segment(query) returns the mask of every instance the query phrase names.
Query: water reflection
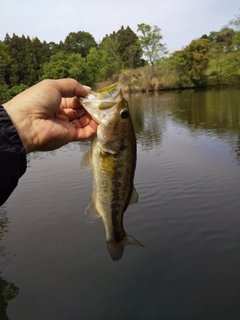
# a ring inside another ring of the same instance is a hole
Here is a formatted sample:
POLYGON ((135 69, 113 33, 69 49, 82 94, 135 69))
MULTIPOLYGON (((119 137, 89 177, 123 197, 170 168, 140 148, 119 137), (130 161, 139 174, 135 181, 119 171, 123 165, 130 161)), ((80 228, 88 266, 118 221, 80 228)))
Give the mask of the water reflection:
POLYGON ((166 115, 159 108, 159 101, 154 94, 140 94, 136 95, 127 97, 129 103, 134 126, 138 142, 142 145, 144 150, 152 149, 156 145, 161 144, 162 138, 162 129, 166 121, 166 115))
MULTIPOLYGON (((18 295, 19 288, 17 287, 12 283, 8 281, 1 277, 1 275, 3 271, 6 266, 11 260, 11 255, 6 251, 5 247, 1 246, 0 247, 0 319, 3 320, 8 320, 7 312, 6 312, 8 304, 9 301, 14 298, 18 295)), ((0 241, 1 241, 5 233, 8 232, 8 225, 9 223, 7 213, 3 206, 0 209, 0 241)))
POLYGON ((235 133, 240 131, 239 112, 239 102, 240 95, 238 90, 213 90, 209 91, 183 91, 178 97, 178 99, 174 99, 174 104, 172 108, 175 121, 184 123, 192 128, 198 128, 206 130, 212 130, 213 133, 221 135, 227 131, 235 133))
POLYGON ((30 165, 31 160, 37 160, 35 159, 42 160, 46 159, 50 157, 54 157, 58 154, 59 150, 61 151, 62 150, 63 153, 71 153, 71 151, 79 151, 82 153, 83 153, 88 149, 90 149, 91 144, 90 140, 84 140, 80 142, 78 142, 70 143, 61 148, 63 149, 48 151, 46 152, 34 152, 27 155, 28 165, 29 167, 30 165))
POLYGON ((188 90, 180 92, 176 91, 156 93, 147 95, 139 94, 130 95, 128 98, 131 110, 133 120, 138 140, 145 149, 153 149, 155 145, 161 144, 163 132, 165 130, 167 121, 171 119, 176 125, 189 130, 190 134, 202 134, 206 136, 216 137, 228 143, 236 154, 236 157, 240 162, 240 91, 235 89, 227 90, 216 90, 200 91, 188 90))
MULTIPOLYGON (((240 155, 240 91, 235 89, 227 89, 225 90, 203 90, 201 91, 187 90, 181 92, 177 91, 161 92, 145 94, 138 94, 126 95, 129 105, 138 143, 140 143, 144 150, 149 150, 161 144, 164 131, 170 116, 174 123, 190 130, 190 133, 197 133, 211 136, 215 136, 229 143, 239 159, 240 155)), ((64 147, 64 152, 78 150, 84 153, 90 146, 90 141, 83 141, 76 143, 71 143, 64 147)), ((54 157, 58 151, 51 151, 47 153, 41 152, 32 153, 28 155, 28 165, 30 166, 30 159, 45 159, 50 155, 54 157)))
MULTIPOLYGON (((11 219, 11 233, 3 238, 7 249, 18 253, 14 264, 8 265, 11 255, 4 250, 3 258, 7 271, 1 274, 0 289, 1 319, 7 319, 6 306, 10 318, 18 320, 21 316, 25 319, 119 319, 123 318, 130 319, 210 319, 214 318, 239 319, 239 272, 240 258, 239 228, 240 224, 239 207, 239 169, 232 160, 234 152, 240 164, 239 95, 237 90, 212 91, 208 92, 165 92, 148 95, 131 95, 129 100, 139 146, 136 185, 141 201, 130 207, 126 216, 126 228, 146 245, 146 250, 126 249, 126 257, 117 265, 110 262, 105 247, 104 230, 101 222, 90 226, 85 223, 84 212, 91 190, 92 177, 89 172, 80 171, 81 156, 91 147, 89 142, 75 142, 55 152, 30 154, 31 166, 22 178, 18 187, 7 203, 7 211, 11 219), (8 301, 18 295, 18 288, 6 280, 12 280, 17 284, 21 282, 21 293, 7 306, 8 301), (189 154, 186 150, 201 148, 199 152, 189 154), (146 292, 150 292, 150 298, 146 299, 146 292)), ((8 219, 5 211, 0 230, 9 230, 8 219)))

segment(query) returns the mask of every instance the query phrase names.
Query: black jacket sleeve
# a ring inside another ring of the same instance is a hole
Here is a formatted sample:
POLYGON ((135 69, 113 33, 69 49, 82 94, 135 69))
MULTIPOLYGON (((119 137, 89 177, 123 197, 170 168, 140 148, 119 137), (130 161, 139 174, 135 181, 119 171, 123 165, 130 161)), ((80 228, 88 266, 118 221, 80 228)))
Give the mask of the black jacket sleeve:
POLYGON ((18 134, 10 118, 4 108, 0 105, 0 206, 4 203, 13 191, 17 185, 20 177, 25 173, 26 169, 26 153, 22 143, 18 134))

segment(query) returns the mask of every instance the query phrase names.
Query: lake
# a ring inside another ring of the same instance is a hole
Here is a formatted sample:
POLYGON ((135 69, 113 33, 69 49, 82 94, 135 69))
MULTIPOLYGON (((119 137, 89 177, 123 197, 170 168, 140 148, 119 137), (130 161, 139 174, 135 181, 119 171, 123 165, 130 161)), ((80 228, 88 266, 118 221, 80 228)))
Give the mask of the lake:
POLYGON ((135 186, 139 195, 139 202, 129 207, 124 215, 124 225, 127 232, 146 247, 126 246, 123 257, 119 262, 112 262, 106 247, 104 226, 101 220, 89 224, 85 220, 84 212, 91 194, 92 172, 80 170, 80 160, 90 147, 90 141, 72 143, 56 151, 45 153, 33 153, 28 156, 28 168, 15 191, 0 210, 0 319, 23 320, 76 320, 80 319, 115 320, 176 320, 240 320, 240 91, 238 89, 173 91, 150 94, 139 94, 127 95, 136 132, 138 157, 135 178, 135 186))

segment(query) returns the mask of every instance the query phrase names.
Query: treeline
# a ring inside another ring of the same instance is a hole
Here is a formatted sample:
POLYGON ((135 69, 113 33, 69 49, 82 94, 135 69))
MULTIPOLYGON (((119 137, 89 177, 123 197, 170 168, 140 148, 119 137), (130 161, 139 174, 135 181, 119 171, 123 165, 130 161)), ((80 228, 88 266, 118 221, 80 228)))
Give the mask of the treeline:
POLYGON ((240 15, 219 31, 210 33, 192 41, 188 46, 171 54, 167 54, 167 48, 162 42, 161 29, 156 26, 152 27, 145 24, 138 24, 138 36, 128 27, 124 29, 123 25, 120 30, 104 37, 99 45, 90 33, 82 31, 69 33, 65 39, 59 43, 40 41, 37 37, 30 39, 29 36, 6 35, 4 40, 0 42, 0 104, 26 88, 43 79, 50 78, 56 79, 66 77, 72 77, 84 84, 91 85, 105 81, 121 81, 129 90, 158 90, 166 88, 182 88, 198 86, 219 85, 230 81, 239 79, 240 41, 240 15))
POLYGON ((158 79, 163 78, 163 79, 157 83, 161 86, 182 88, 191 87, 218 86, 236 83, 240 83, 240 24, 234 23, 238 20, 233 20, 230 25, 223 27, 220 31, 212 32, 208 35, 205 34, 198 39, 193 40, 190 44, 181 50, 175 52, 169 57, 158 60, 158 79))
POLYGON ((169 55, 164 54, 151 62, 152 67, 148 66, 132 71, 123 71, 120 77, 120 82, 125 84, 125 88, 131 91, 151 91, 167 89, 176 89, 212 86, 220 86, 240 84, 240 14, 235 19, 231 20, 228 25, 223 27, 218 31, 213 31, 208 34, 203 35, 199 38, 194 40, 187 46, 181 50, 176 51, 169 55))
POLYGON ((72 77, 80 82, 91 85, 94 83, 103 81, 124 68, 136 68, 144 64, 142 57, 142 50, 136 34, 127 26, 126 30, 123 26, 118 32, 113 32, 110 36, 106 35, 98 45, 90 33, 82 31, 69 33, 64 42, 56 43, 52 42, 48 43, 45 41, 41 42, 37 37, 32 39, 23 35, 20 37, 14 34, 11 38, 7 33, 4 40, 0 42, 0 82, 1 90, 0 99, 8 98, 41 80, 47 78, 54 78, 72 77))

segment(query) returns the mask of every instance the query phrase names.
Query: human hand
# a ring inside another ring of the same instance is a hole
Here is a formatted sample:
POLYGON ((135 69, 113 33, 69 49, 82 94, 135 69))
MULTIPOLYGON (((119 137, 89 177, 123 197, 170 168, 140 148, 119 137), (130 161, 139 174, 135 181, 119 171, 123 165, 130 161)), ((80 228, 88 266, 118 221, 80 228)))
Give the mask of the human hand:
POLYGON ((61 79, 59 80, 44 80, 24 91, 3 105, 10 117, 21 139, 27 154, 33 151, 46 151, 56 149, 72 141, 77 141, 89 138, 97 131, 97 124, 80 104, 78 96, 86 96, 90 89, 81 85, 76 81, 72 79, 61 79))

